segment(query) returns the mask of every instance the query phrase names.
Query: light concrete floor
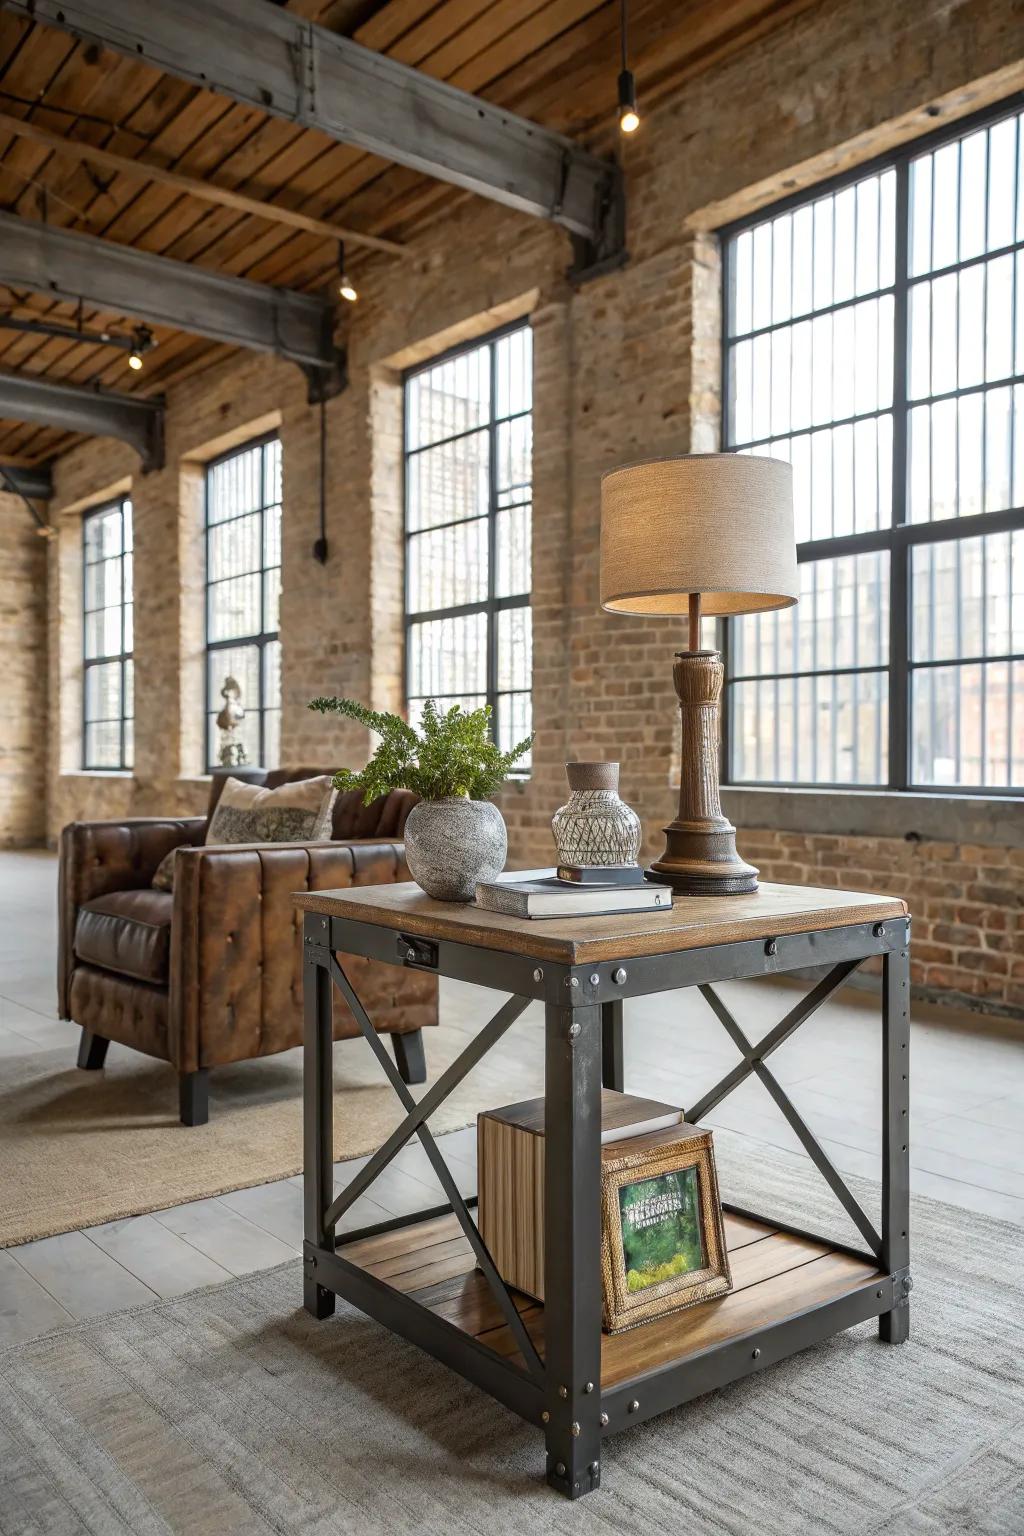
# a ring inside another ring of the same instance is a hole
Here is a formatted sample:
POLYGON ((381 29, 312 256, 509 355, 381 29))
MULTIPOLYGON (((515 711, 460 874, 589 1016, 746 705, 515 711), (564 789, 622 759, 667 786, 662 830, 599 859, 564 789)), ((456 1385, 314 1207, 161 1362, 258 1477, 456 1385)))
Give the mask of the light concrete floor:
MULTIPOLYGON (((301 1180, 295 1178, 0 1250, 0 1348, 78 1318, 93 1317, 281 1262, 301 1251, 301 1180)), ((1008 1024, 932 1007, 918 1010, 912 1026, 912 1189, 965 1208, 1024 1223, 1024 1035, 1008 1024)), ((845 1174, 878 1178, 881 1139, 878 999, 847 989, 797 1032, 773 1057, 774 1070, 836 1166, 845 1174)), ((56 1018, 56 860, 44 851, 0 853, 0 1058, 29 1051, 57 1050, 63 1067, 77 1049, 79 1029, 56 1018)), ((736 1063, 736 1052, 699 994, 689 991, 634 1001, 626 1007, 626 1088, 683 1105, 694 1101, 736 1063)), ((759 1084, 748 1079, 707 1121, 748 1140, 801 1152, 795 1137, 759 1084)), ((372 1201, 387 1214, 403 1215, 441 1202, 440 1191, 418 1143, 406 1148, 372 1189, 372 1201)), ((788 982, 746 982, 720 989, 752 1037, 759 1038, 790 1008, 796 993, 788 982)), ((493 994, 447 981, 442 984, 442 1025, 469 1037, 494 1009, 493 994)), ((496 1047, 496 1054, 531 1052, 542 1088, 542 1013, 532 1005, 496 1047)), ((475 1133, 471 1127, 439 1139, 463 1193, 475 1189, 475 1133)), ((339 1182, 345 1182, 359 1162, 338 1166, 339 1182)), ((354 1041, 336 1047, 345 1050, 366 1048, 354 1041)))

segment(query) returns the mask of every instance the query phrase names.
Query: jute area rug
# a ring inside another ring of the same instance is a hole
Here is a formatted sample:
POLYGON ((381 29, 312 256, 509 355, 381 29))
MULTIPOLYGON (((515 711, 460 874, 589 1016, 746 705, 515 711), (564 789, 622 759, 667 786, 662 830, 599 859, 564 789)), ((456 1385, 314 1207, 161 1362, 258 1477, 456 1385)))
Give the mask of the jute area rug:
MULTIPOLYGON (((73 1048, 4 1057, 0 1086, 0 1247, 292 1176, 302 1168, 302 1058, 300 1050, 210 1071, 210 1123, 186 1129, 178 1122, 177 1077, 171 1067, 112 1044, 103 1073, 77 1070, 73 1048)), ((404 1115, 366 1041, 353 1039, 335 1044, 335 1158, 354 1158, 375 1150, 404 1115)), ((522 1019, 508 1034, 500 1062, 485 1058, 430 1120, 435 1133, 472 1124, 479 1110, 536 1093, 543 1081, 543 1054, 526 1046, 530 1025, 522 1019)), ((430 1084, 469 1042, 459 1019, 471 1010, 465 1005, 454 1010, 455 1022, 424 1030, 430 1084)), ((472 1027, 485 1022, 477 1005, 472 1027)))
MULTIPOLYGON (((230 1535, 272 1532, 295 1536, 544 1536, 585 1530, 603 1536, 679 1532, 700 1536, 1015 1536, 1024 1531, 1024 1353, 1019 1344, 1024 1236, 1020 1228, 919 1199, 913 1218, 914 1285, 910 1344, 886 1347, 869 1324, 605 1442, 601 1490, 570 1506, 544 1486, 541 1434, 418 1351, 345 1306, 320 1324, 300 1310, 299 1263, 50 1335, 0 1357, 0 1529, 8 1536, 230 1535)), ((763 1199, 753 1182, 772 1186, 771 1214, 824 1222, 830 1199, 802 1159, 745 1143, 743 1164, 734 1167, 732 1137, 720 1134, 719 1162, 732 1199, 763 1199)))

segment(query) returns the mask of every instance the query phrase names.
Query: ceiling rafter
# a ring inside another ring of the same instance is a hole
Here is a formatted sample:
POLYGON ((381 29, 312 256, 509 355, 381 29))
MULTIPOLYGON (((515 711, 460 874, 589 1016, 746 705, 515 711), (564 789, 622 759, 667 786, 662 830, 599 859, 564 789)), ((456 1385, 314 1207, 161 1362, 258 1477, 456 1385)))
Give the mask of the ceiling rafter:
POLYGON ((273 115, 565 227, 590 249, 580 265, 604 264, 621 252, 623 240, 621 174, 616 164, 596 158, 571 140, 261 0, 149 0, 145 6, 125 6, 122 0, 4 0, 10 10, 91 41, 273 115))

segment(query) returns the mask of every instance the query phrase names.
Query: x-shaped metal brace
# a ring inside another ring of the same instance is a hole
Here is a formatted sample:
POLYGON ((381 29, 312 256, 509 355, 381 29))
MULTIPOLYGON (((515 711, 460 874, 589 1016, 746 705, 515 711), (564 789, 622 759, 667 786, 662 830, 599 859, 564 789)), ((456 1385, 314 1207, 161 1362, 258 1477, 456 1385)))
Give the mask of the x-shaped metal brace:
POLYGON ((744 1059, 685 1114, 688 1123, 696 1123, 753 1073, 759 1078, 797 1136, 811 1159, 876 1256, 881 1257, 883 1247, 881 1237, 765 1062, 765 1058, 775 1050, 841 986, 861 962, 855 959, 838 964, 756 1045, 751 1044, 726 1005, 710 985, 701 985, 699 989, 744 1059))
POLYGON ((417 1135, 516 1342, 530 1375, 539 1382, 544 1381, 544 1366, 509 1291, 501 1277, 441 1153, 425 1122, 529 1005, 530 999, 512 995, 418 1103, 414 1100, 386 1050, 363 1005, 333 953, 329 955, 328 966, 332 980, 345 999, 361 1031, 376 1056, 408 1115, 327 1209, 323 1219, 324 1229, 329 1233, 346 1210, 360 1197, 412 1136, 417 1135))

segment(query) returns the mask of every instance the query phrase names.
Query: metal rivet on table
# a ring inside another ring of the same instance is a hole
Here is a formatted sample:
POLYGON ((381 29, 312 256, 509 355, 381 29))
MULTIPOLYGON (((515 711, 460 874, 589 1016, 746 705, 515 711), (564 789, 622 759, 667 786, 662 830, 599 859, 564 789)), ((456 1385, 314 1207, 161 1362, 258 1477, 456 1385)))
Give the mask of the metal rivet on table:
POLYGON ((571 1040, 577 1038, 581 1032, 581 1025, 577 1022, 573 1022, 568 1029, 568 1036, 571 1040))
POLYGON ((546 1409, 541 1414, 542 1422, 546 1424, 550 1421, 550 1414, 546 1409))
POLYGON ((877 1299, 883 1299, 883 1291, 879 1289, 876 1293, 877 1299))
POLYGON ((414 948, 411 947, 406 950, 406 958, 413 961, 416 957, 416 952, 414 948))
POLYGON ((560 1385, 558 1390, 560 1399, 566 1400, 568 1396, 568 1388, 564 1385, 560 1385))
POLYGON ((578 977, 574 976, 569 978, 568 985, 573 988, 578 988, 580 984, 578 977))
POLYGON ((600 1415, 600 1423, 601 1427, 607 1427, 609 1420, 608 1412, 602 1412, 600 1415))
POLYGON ((538 967, 533 972, 533 977, 534 981, 539 983, 543 978, 544 974, 543 969, 538 967))
POLYGON ((619 967, 614 971, 612 979, 616 984, 621 985, 627 981, 628 974, 625 968, 619 967))
POLYGON ((903 1284, 904 1291, 908 1293, 913 1289, 914 1282, 911 1276, 908 1275, 904 1277, 903 1284))
POLYGON ((756 1360, 759 1358, 761 1353, 760 1348, 755 1348, 752 1352, 752 1358, 756 1360))
POLYGON ((881 923, 874 925, 872 932, 875 939, 880 939, 884 937, 885 932, 884 927, 881 923))
POLYGON ((595 972, 590 975, 590 983, 595 987, 599 985, 600 981, 600 974, 595 972))
POLYGON ((557 1475, 564 1476, 566 1471, 565 1463, 561 1462, 557 1462, 555 1470, 557 1475))
POLYGON ((599 1463, 596 1461, 590 1464, 589 1469, 592 1476, 596 1476, 599 1471, 599 1463))
POLYGON ((592 1393, 594 1389, 594 1383, 590 1381, 587 1381, 584 1387, 584 1392, 588 1394, 592 1393))
POLYGON ((629 1412, 635 1412, 639 1410, 639 1401, 635 1399, 630 1402, 629 1407, 629 1412))
POLYGON ((580 1424, 574 1420, 570 1428, 570 1432, 573 1437, 578 1437, 580 1434, 580 1424))
POLYGON ((777 939, 769 939, 764 946, 765 954, 768 956, 774 956, 777 952, 777 939))

